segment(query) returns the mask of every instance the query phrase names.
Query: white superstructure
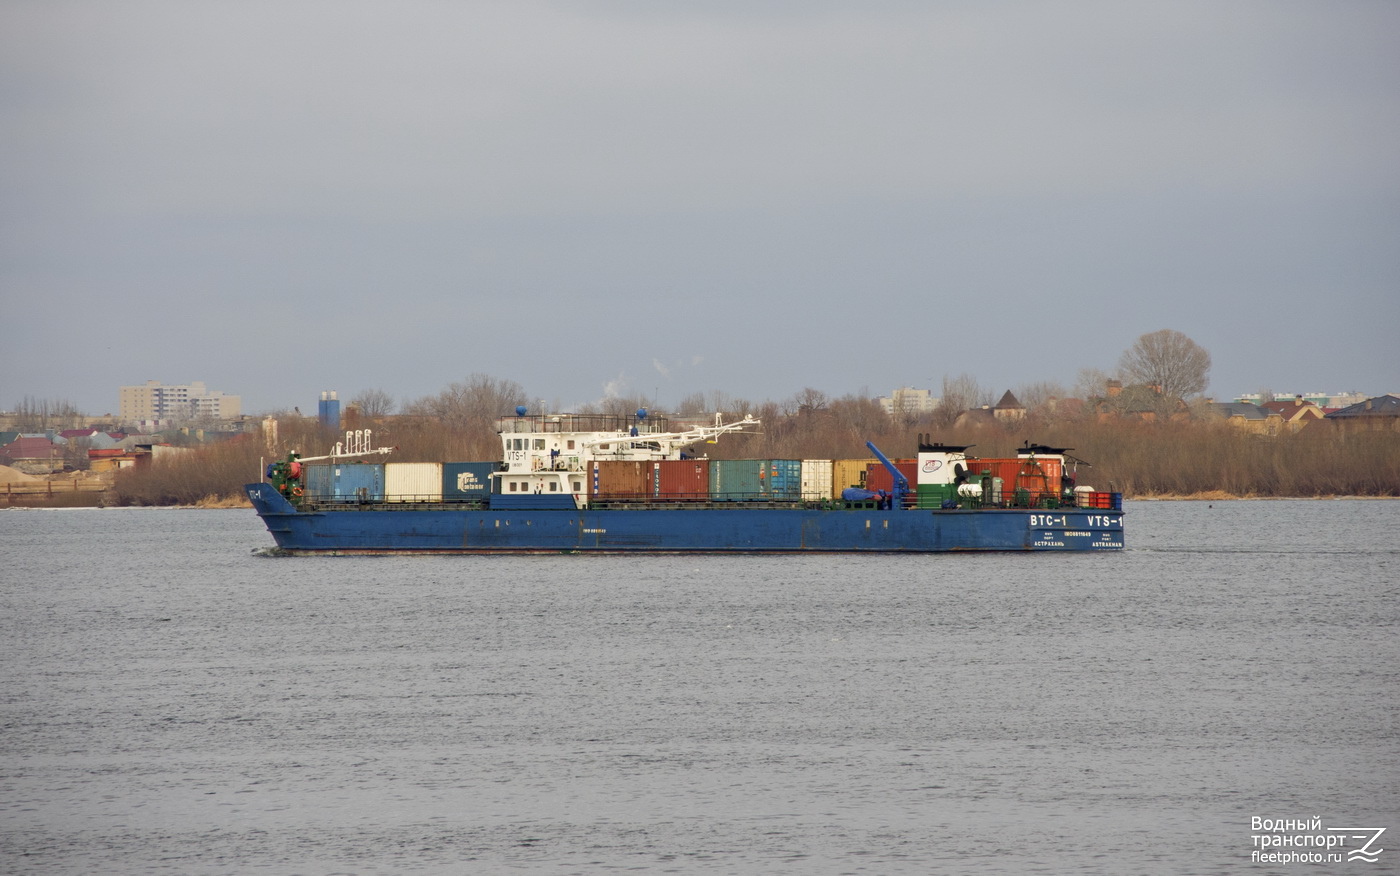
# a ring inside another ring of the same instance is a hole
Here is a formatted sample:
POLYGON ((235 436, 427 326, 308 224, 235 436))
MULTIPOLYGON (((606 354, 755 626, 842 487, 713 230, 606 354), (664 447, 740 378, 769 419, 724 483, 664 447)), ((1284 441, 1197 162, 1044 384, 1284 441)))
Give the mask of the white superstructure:
POLYGON ((587 473, 591 462, 610 460, 639 461, 678 460, 689 446, 703 442, 714 443, 718 436, 759 424, 759 420, 751 417, 725 424, 717 413, 714 424, 673 432, 664 418, 650 418, 646 410, 639 410, 634 417, 565 414, 551 415, 531 415, 517 408, 517 416, 499 419, 496 425, 503 443, 504 471, 492 475, 499 481, 493 491, 502 494, 572 494, 581 508, 587 499, 587 473))

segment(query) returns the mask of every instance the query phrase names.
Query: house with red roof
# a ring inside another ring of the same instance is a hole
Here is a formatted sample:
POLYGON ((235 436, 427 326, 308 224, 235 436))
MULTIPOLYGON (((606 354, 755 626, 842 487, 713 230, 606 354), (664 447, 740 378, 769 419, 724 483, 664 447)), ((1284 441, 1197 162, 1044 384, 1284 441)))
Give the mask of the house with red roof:
POLYGON ((1301 395, 1289 400, 1278 400, 1262 403, 1258 406, 1268 414, 1280 417, 1285 430, 1295 432, 1310 423, 1325 419, 1326 411, 1311 401, 1304 400, 1301 395))
POLYGON ((0 464, 5 464, 30 473, 50 473, 63 470, 65 466, 65 450, 63 446, 42 435, 23 435, 0 447, 0 464))

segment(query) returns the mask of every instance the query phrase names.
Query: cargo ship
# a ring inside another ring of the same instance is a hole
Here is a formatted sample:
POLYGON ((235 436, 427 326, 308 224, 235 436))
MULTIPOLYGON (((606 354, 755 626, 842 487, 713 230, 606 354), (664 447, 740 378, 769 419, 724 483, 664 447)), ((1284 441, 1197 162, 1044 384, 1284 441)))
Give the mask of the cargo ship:
POLYGON ((295 453, 266 467, 263 480, 244 487, 282 554, 307 555, 610 553, 916 553, 962 551, 1115 551, 1124 547, 1122 495, 1077 485, 1077 461, 1063 448, 1027 444, 1012 458, 979 458, 967 453, 973 445, 945 445, 920 434, 916 458, 892 460, 868 441, 871 458, 850 460, 711 459, 695 450, 760 424, 753 418, 673 429, 668 419, 640 410, 628 416, 531 413, 522 407, 495 423, 502 442, 501 460, 439 463, 366 461, 392 448, 373 449, 369 432, 351 432, 326 457, 302 457, 295 453))

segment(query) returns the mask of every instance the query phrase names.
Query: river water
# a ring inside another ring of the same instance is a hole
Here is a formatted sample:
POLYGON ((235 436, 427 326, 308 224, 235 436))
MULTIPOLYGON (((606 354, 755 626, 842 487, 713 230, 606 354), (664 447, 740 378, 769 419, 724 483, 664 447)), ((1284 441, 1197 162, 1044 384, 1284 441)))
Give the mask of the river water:
POLYGON ((260 553, 273 542, 251 511, 138 509, 0 511, 0 872, 48 874, 731 873, 1400 873, 1400 501, 1254 501, 1129 503, 1124 553, 1056 555, 281 558, 260 553), (1298 832, 1283 821, 1308 820, 1308 836, 1351 837, 1332 828, 1386 827, 1376 862, 1270 864, 1254 858, 1298 832))

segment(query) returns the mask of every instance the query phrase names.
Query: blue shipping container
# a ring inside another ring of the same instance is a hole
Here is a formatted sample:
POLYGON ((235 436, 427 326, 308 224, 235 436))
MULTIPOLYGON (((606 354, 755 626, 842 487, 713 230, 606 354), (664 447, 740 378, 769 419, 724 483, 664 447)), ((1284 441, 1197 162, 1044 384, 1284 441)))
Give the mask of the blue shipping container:
POLYGON ((467 501, 484 499, 491 493, 491 473, 497 470, 498 462, 454 462, 443 464, 443 482, 442 493, 444 501, 467 501))
POLYGON ((362 463, 338 463, 334 464, 309 464, 304 466, 307 498, 319 501, 384 501, 384 464, 362 463))
POLYGON ((776 500, 798 500, 801 496, 801 459, 773 459, 766 461, 765 494, 765 498, 776 500))

